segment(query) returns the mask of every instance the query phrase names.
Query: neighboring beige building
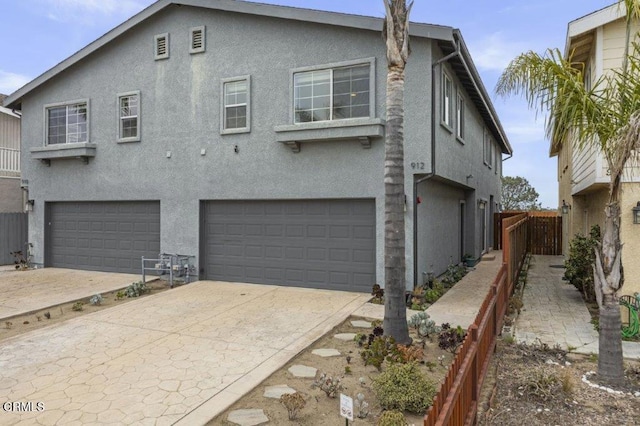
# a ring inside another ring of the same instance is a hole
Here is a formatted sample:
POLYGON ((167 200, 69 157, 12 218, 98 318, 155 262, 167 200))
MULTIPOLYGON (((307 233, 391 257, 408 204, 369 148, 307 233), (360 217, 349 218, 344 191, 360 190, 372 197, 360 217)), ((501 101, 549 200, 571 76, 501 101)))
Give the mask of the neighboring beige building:
POLYGON ((0 95, 0 213, 9 212, 21 212, 24 210, 23 197, 23 192, 21 188, 20 157, 20 140, 21 136, 20 121, 20 115, 16 114, 12 110, 1 106, 4 95, 0 95))
MULTIPOLYGON (((576 233, 587 235, 593 225, 597 224, 602 227, 604 222, 604 208, 608 199, 609 181, 607 162, 602 153, 596 148, 577 150, 569 144, 552 143, 550 154, 558 157, 559 204, 568 208, 568 213, 564 214, 564 228, 565 253, 568 253, 568 244, 576 233)), ((624 9, 615 4, 580 18, 569 23, 565 53, 565 57, 572 55, 573 62, 586 64, 585 85, 590 86, 602 76, 614 69, 621 69, 624 52, 624 45, 626 37, 626 25, 624 9)), ((640 224, 633 225, 633 209, 640 201, 640 169, 630 166, 625 174, 621 199, 621 238, 624 245, 623 258, 625 281, 621 294, 632 294, 640 291, 640 263, 636 260, 640 252, 640 224)), ((638 24, 631 30, 635 33, 639 29, 638 24)))

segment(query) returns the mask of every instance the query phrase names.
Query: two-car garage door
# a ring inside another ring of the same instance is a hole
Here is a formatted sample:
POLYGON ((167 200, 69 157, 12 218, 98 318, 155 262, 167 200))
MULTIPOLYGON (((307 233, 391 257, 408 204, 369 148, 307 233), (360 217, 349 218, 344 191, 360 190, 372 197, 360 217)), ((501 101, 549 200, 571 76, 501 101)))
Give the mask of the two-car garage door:
POLYGON ((45 266, 110 272, 141 273, 141 256, 156 258, 160 251, 160 203, 156 201, 137 201, 133 202, 65 202, 47 203, 45 223, 45 266))
POLYGON ((345 200, 330 200, 210 201, 204 202, 202 238, 205 278, 215 280, 257 283, 368 292, 375 281, 375 201, 368 199, 349 199, 345 200))

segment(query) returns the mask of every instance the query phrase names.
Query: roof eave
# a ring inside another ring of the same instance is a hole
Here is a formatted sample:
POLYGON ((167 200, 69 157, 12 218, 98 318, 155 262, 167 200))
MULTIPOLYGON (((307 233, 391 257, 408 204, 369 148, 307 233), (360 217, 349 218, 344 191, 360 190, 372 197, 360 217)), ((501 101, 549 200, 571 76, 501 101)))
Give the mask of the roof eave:
MULTIPOLYGON (((125 32, 169 6, 173 4, 263 16, 347 27, 373 31, 382 31, 383 19, 371 17, 272 5, 232 0, 219 0, 215 2, 208 0, 159 0, 69 57, 34 79, 7 97, 4 101, 4 105, 10 108, 19 108, 23 97, 30 92, 108 43, 125 32)), ((452 27, 418 23, 410 23, 410 36, 447 40, 451 38, 452 27)))

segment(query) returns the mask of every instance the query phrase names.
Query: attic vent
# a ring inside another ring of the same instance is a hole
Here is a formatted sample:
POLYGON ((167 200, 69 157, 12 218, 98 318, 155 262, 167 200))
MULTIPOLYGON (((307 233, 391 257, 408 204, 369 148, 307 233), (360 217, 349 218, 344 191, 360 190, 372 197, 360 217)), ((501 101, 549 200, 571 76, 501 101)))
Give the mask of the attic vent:
POLYGON ((200 27, 195 27, 191 29, 190 36, 190 53, 200 53, 205 51, 205 26, 198 26, 200 27))
POLYGON ((168 32, 163 34, 159 34, 154 37, 155 45, 155 59, 157 60, 161 59, 165 59, 169 57, 169 36, 168 32))

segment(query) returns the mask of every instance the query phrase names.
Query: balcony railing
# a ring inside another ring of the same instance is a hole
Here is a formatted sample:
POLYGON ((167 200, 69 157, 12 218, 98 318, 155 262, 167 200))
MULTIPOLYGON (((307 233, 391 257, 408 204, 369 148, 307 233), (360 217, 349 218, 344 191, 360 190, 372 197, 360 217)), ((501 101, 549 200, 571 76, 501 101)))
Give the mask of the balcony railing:
POLYGON ((20 177, 20 150, 7 148, 0 148, 0 176, 20 177))

